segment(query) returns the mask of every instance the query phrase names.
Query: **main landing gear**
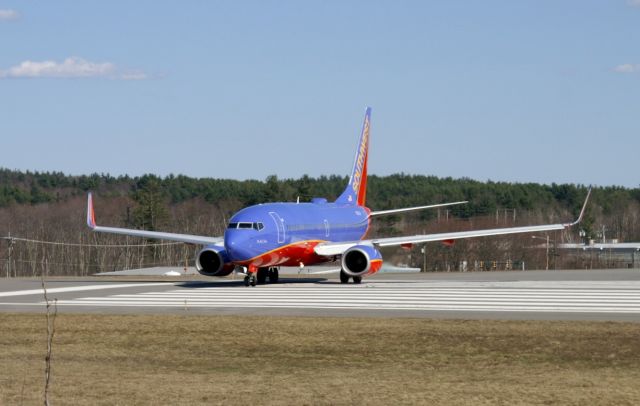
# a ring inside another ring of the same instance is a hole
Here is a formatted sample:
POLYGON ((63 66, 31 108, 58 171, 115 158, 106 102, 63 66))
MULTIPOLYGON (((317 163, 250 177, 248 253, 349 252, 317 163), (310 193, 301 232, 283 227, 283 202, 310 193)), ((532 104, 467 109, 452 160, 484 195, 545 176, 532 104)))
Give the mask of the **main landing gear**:
POLYGON ((255 286, 258 284, 265 284, 268 278, 269 283, 277 283, 279 278, 279 271, 277 267, 270 267, 268 268, 265 267, 261 268, 257 268, 257 270, 253 272, 248 272, 244 279, 245 286, 255 286))
POLYGON ((244 277, 244 285, 248 287, 249 286, 256 286, 257 280, 256 273, 250 273, 244 277))
POLYGON ((343 285, 348 283, 350 278, 352 278, 354 284, 359 284, 363 281, 361 276, 354 276, 352 277, 350 276, 342 270, 340 272, 340 281, 343 285))

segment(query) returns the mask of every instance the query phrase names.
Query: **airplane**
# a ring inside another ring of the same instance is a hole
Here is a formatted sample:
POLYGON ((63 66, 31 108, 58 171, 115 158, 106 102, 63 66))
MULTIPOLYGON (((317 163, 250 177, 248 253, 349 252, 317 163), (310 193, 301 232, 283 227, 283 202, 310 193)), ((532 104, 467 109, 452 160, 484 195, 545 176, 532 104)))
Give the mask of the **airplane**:
POLYGON ((366 206, 368 155, 370 140, 371 108, 367 107, 349 179, 345 189, 334 202, 330 202, 325 198, 312 198, 310 202, 284 202, 259 204, 242 209, 231 217, 223 236, 214 237, 100 226, 96 224, 92 193, 88 193, 87 212, 87 224, 92 231, 179 242, 204 246, 196 255, 195 265, 199 274, 215 277, 225 277, 235 270, 245 275, 244 283, 247 287, 267 282, 276 283, 279 277, 278 271, 280 266, 301 266, 340 261, 340 283, 361 283, 363 277, 374 275, 381 267, 383 262, 380 248, 392 246, 410 247, 414 244, 433 242, 452 244, 455 240, 476 237, 561 230, 574 226, 582 220, 591 191, 589 190, 577 220, 569 223, 550 224, 396 237, 366 238, 372 220, 377 216, 468 203, 456 202, 378 211, 373 211, 366 206))

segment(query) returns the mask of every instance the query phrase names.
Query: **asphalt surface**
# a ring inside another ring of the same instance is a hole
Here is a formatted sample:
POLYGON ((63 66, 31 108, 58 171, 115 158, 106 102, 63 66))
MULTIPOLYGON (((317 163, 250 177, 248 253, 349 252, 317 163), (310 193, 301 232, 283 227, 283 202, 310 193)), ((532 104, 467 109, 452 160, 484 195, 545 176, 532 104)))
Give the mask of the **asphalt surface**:
MULTIPOLYGON (((144 277, 120 277, 56 278, 47 280, 48 298, 57 300, 58 312, 103 313, 169 313, 310 316, 416 317, 480 319, 579 320, 640 321, 640 269, 626 270, 544 271, 505 272, 381 274, 365 279, 361 285, 340 284, 336 274, 281 277, 281 283, 249 287, 243 285, 241 277, 220 279, 144 277)), ((40 279, 1 279, 0 284, 0 312, 44 312, 45 305, 40 279)))

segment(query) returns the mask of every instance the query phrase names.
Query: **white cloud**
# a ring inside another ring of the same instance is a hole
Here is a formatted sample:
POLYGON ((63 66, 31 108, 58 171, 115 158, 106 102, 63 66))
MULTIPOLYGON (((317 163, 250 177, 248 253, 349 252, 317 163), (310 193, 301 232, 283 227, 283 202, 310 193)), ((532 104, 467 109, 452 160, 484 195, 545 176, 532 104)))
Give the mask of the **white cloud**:
POLYGON ((627 4, 630 6, 635 7, 640 7, 640 0, 627 0, 627 4))
POLYGON ((617 66, 613 68, 613 71, 619 73, 628 73, 626 74, 640 72, 640 64, 632 64, 626 63, 628 64, 622 64, 617 66))
POLYGON ((61 62, 50 60, 40 62, 36 62, 28 60, 5 70, 0 70, 0 78, 87 78, 96 77, 127 80, 140 80, 148 78, 143 72, 137 71, 123 71, 117 68, 116 65, 110 62, 91 62, 79 57, 70 57, 61 62))
POLYGON ((9 21, 16 20, 20 18, 20 14, 16 11, 11 9, 0 9, 0 21, 9 21))
POLYGON ((144 72, 138 71, 127 71, 129 72, 124 72, 120 74, 120 79, 125 80, 143 80, 148 78, 148 77, 144 72))

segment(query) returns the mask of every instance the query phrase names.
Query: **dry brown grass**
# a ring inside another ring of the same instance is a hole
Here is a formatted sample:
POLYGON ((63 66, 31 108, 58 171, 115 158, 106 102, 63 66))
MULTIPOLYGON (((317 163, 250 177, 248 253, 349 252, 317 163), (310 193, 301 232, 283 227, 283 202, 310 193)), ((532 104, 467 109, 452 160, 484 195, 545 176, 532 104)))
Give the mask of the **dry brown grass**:
MULTIPOLYGON (((640 405, 640 324, 624 323, 490 321, 444 321, 420 319, 360 318, 315 318, 145 315, 137 316, 59 314, 53 352, 52 404, 58 404, 354 404, 589 404, 640 405)), ((0 404, 41 404, 46 336, 44 316, 29 314, 0 314, 0 404)))

